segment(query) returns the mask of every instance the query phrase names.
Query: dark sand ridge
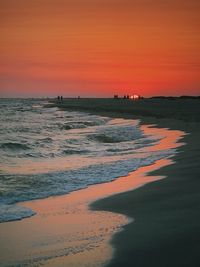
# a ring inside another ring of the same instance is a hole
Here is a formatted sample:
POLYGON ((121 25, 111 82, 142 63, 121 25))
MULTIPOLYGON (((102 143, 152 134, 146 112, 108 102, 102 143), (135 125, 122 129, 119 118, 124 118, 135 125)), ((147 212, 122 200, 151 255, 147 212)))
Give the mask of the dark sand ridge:
POLYGON ((152 173, 156 175, 166 175, 167 179, 155 182, 133 191, 120 194, 94 202, 91 209, 112 211, 124 214, 135 219, 134 223, 125 226, 124 230, 113 237, 112 244, 115 249, 115 253, 112 260, 108 265, 109 267, 120 266, 154 267, 183 266, 200 266, 200 177, 200 104, 199 100, 167 100, 163 99, 149 100, 149 99, 136 102, 131 102, 130 100, 94 99, 67 99, 61 103, 52 105, 59 105, 61 108, 75 110, 86 110, 93 113, 118 117, 132 118, 136 117, 141 119, 143 123, 151 123, 156 124, 160 127, 167 127, 171 129, 183 130, 191 134, 185 136, 183 140, 187 144, 179 149, 179 153, 174 157, 176 164, 165 167, 152 173))

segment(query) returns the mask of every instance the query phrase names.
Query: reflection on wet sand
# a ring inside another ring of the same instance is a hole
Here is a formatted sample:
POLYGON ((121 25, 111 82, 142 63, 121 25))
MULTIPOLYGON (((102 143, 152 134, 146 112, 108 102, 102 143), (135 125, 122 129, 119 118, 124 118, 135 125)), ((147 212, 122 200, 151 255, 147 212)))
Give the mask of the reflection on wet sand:
MULTIPOLYGON (((125 177, 122 177, 112 182, 91 186, 85 189, 77 191, 67 195, 55 197, 51 197, 46 199, 26 202, 19 204, 30 208, 37 212, 36 216, 19 221, 0 224, 1 245, 0 261, 6 264, 27 264, 30 266, 38 266, 39 263, 43 266, 101 266, 112 258, 112 249, 109 242, 113 233, 120 230, 124 224, 128 223, 131 220, 122 215, 107 212, 91 211, 88 204, 98 199, 110 196, 110 195, 134 189, 148 183, 164 178, 160 176, 148 176, 147 173, 162 167, 173 163, 171 159, 162 159, 149 166, 142 167, 125 177)), ((143 126, 143 130, 145 134, 159 135, 165 137, 160 143, 146 149, 149 151, 163 149, 175 148, 181 144, 176 142, 182 137, 184 132, 143 126)))

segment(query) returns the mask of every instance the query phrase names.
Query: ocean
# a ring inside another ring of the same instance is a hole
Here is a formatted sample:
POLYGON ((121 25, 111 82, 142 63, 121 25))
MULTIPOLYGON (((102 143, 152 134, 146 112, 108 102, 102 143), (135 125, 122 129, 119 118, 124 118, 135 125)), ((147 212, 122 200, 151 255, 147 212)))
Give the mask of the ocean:
POLYGON ((0 99, 0 164, 0 222, 17 220, 34 215, 34 211, 24 207, 22 203, 18 204, 17 203, 29 200, 45 198, 51 196, 66 194, 89 186, 93 184, 108 182, 126 175, 142 166, 148 165, 160 159, 171 156, 176 152, 172 149, 148 152, 147 147, 153 146, 158 143, 164 136, 155 135, 146 136, 142 130, 140 120, 103 117, 82 112, 65 111, 55 107, 50 108, 46 107, 47 100, 17 99, 0 99))

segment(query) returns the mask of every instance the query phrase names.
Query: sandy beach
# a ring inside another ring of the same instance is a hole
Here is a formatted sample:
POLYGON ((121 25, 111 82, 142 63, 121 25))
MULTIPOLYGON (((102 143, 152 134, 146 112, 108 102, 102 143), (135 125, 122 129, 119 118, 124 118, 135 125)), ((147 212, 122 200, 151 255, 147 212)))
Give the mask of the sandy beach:
POLYGON ((173 158, 160 160, 151 165, 142 167, 126 176, 112 182, 90 186, 85 189, 73 192, 67 195, 20 203, 20 205, 30 208, 36 212, 35 216, 19 221, 0 224, 1 244, 1 266, 10 266, 17 262, 23 266, 136 266, 199 266, 200 258, 198 253, 199 249, 200 229, 199 224, 200 220, 199 211, 200 206, 199 189, 199 101, 195 100, 193 105, 185 101, 176 103, 157 100, 152 103, 147 100, 136 103, 120 100, 102 100, 68 99, 60 103, 55 102, 52 104, 64 109, 77 110, 82 110, 109 116, 129 118, 141 118, 143 130, 146 134, 160 134, 166 137, 160 143, 148 148, 153 150, 176 148, 179 152, 173 158), (145 125, 156 125, 150 127, 145 125))

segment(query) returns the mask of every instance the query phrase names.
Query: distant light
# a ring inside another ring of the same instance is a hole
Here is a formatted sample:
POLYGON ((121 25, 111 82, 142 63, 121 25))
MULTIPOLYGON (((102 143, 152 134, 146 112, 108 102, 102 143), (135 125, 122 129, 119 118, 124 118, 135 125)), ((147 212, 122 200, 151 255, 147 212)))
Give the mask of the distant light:
POLYGON ((139 95, 135 94, 133 95, 132 95, 129 97, 133 100, 138 100, 139 99, 139 95))

